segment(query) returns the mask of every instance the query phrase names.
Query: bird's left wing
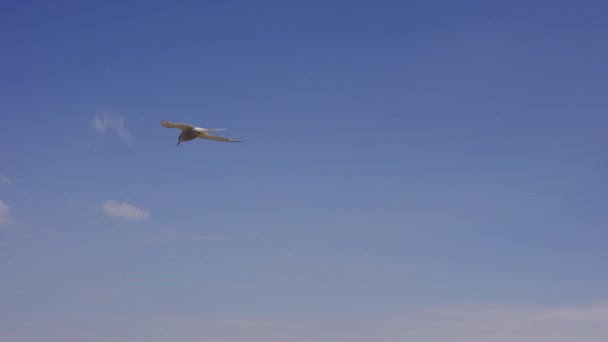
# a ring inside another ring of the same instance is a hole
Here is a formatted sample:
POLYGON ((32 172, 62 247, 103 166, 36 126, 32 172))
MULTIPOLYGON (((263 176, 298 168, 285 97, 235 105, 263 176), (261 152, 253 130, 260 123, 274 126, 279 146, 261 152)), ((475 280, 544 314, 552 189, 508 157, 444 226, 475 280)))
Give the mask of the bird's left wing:
POLYGON ((162 119, 161 124, 162 126, 168 128, 178 128, 183 131, 189 129, 194 128, 194 126, 187 124, 175 123, 171 123, 167 121, 163 120, 162 119))
POLYGON ((208 139, 225 142, 241 142, 243 141, 229 139, 227 138, 217 136, 206 133, 202 134, 200 134, 199 137, 204 139, 208 139))

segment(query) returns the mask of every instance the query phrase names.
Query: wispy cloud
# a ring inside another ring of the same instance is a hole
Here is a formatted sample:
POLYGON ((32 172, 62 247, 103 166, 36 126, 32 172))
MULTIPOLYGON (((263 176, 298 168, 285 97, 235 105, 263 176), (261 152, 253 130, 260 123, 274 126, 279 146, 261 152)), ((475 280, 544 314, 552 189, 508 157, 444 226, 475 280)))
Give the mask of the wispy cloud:
POLYGON ((106 200, 102 205, 105 213, 111 216, 125 219, 130 220, 144 220, 148 219, 150 215, 148 212, 141 209, 131 204, 124 202, 120 202, 113 200, 106 200))
POLYGON ((8 177, 1 175, 0 176, 0 184, 8 184, 12 183, 12 180, 8 177))
POLYGON ((122 140, 130 143, 132 140, 132 136, 129 130, 127 129, 125 119, 124 117, 113 113, 106 112, 98 115, 95 115, 91 123, 95 130, 100 134, 104 134, 108 131, 112 131, 122 140))
POLYGON ((11 216, 10 209, 9 207, 4 201, 0 200, 0 225, 9 224, 14 223, 14 219, 11 216))
POLYGON ((26 330, 0 334, 0 341, 32 341, 65 342, 88 341, 92 342, 121 341, 137 341, 141 337, 146 337, 145 341, 158 342, 167 340, 189 342, 207 341, 212 342, 384 342, 400 341, 439 342, 449 341, 458 342, 536 342, 540 341, 563 342, 581 341, 588 342, 608 342, 608 302, 598 302, 581 305, 557 307, 540 307, 498 304, 465 306, 449 306, 440 308, 415 309, 388 316, 365 316, 334 318, 272 317, 227 317, 223 319, 209 316, 170 314, 92 316, 66 318, 55 315, 46 318, 47 324, 54 323, 54 336, 43 329, 37 330, 30 327, 26 330), (76 336, 73 328, 74 320, 80 320, 93 328, 86 335, 76 336), (155 336, 160 331, 164 332, 162 337, 155 336), (125 328, 124 321, 132 322, 125 328), (106 330, 112 331, 112 335, 107 335, 106 330))
POLYGON ((238 342, 303 342, 312 341, 325 342, 346 341, 353 342, 376 341, 380 342, 397 341, 412 341, 435 342, 449 341, 462 342, 483 342, 487 341, 500 342, 534 342, 541 341, 564 342, 578 341, 593 342, 608 341, 608 302, 600 302, 582 305, 558 307, 540 307, 501 305, 493 305, 414 310, 391 316, 347 318, 341 319, 302 319, 288 318, 215 320, 201 317, 181 316, 166 317, 160 322, 186 334, 173 338, 182 341, 198 341, 202 340, 238 342))

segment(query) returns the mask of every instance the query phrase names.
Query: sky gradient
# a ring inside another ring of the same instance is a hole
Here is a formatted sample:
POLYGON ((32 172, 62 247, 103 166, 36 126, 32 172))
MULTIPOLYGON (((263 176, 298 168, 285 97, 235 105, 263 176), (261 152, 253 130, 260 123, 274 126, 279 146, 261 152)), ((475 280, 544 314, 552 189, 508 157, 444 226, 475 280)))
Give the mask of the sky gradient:
POLYGON ((0 275, 0 341, 97 342, 205 341, 209 342, 450 341, 606 341, 608 337, 608 138, 608 66, 608 4, 603 1, 265 1, 5 1, 0 3, 0 275), (178 130, 161 127, 161 119, 226 130, 219 135, 244 142, 233 144, 198 139, 176 147, 178 130))

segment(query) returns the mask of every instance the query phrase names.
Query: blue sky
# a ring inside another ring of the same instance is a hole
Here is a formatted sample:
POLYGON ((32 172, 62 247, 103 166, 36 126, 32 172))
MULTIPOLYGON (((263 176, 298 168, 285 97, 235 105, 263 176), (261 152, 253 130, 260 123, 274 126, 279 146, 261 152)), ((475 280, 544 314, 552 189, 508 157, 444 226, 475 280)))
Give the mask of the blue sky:
POLYGON ((0 339, 9 341, 224 341, 445 341, 539 341, 606 341, 608 317, 608 253, 607 110, 608 5, 601 1, 268 1, 86 1, 7 1, 0 3, 0 114, 0 339), (161 119, 226 130, 221 135, 244 142, 237 145, 199 139, 176 146, 178 131, 160 126, 161 119))

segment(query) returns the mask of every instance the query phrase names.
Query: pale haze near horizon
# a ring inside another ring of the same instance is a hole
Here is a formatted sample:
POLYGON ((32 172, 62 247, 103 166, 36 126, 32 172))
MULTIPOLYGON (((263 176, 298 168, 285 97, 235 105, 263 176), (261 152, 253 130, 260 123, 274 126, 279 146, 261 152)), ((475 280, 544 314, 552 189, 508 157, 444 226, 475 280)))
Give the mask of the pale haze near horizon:
POLYGON ((208 341, 212 342, 405 341, 604 341, 608 340, 607 161, 608 5, 601 1, 574 2, 558 1, 419 1, 103 2, 12 1, 0 3, 0 94, 0 275, 0 341, 110 342, 208 341), (243 141, 237 145, 196 139, 176 147, 178 131, 160 126, 161 119, 226 130, 216 134, 243 141))

